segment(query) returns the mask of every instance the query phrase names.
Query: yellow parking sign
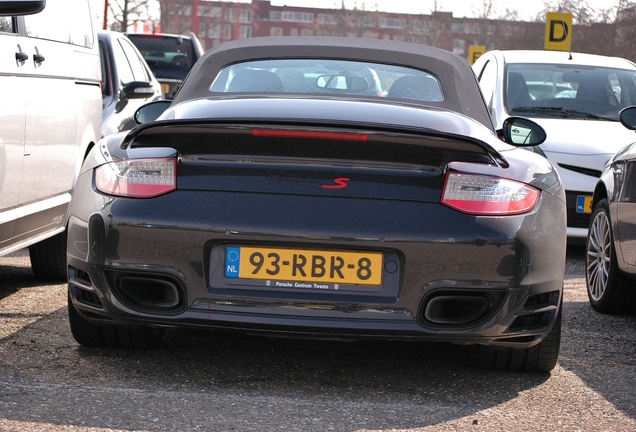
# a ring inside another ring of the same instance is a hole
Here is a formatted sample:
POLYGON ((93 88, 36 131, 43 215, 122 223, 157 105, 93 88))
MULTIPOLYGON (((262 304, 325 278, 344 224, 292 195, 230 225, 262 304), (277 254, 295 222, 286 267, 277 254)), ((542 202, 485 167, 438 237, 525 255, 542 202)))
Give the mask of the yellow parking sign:
POLYGON ((469 51, 468 62, 472 65, 480 56, 486 52, 486 46, 476 45, 470 45, 469 47, 469 51))
POLYGON ((570 51, 572 36, 572 13, 548 12, 546 18, 545 50, 566 51, 570 51))

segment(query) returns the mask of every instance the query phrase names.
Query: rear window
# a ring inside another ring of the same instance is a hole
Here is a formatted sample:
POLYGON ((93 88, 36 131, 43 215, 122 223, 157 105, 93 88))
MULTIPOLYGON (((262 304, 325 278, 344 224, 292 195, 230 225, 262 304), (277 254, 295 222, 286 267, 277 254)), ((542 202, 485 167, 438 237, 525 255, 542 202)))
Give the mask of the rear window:
POLYGON ((239 63, 227 67, 222 70, 210 87, 210 92, 221 93, 299 93, 304 94, 362 96, 411 100, 421 102, 443 102, 443 93, 439 80, 429 72, 391 65, 341 60, 280 59, 239 63))
POLYGON ((147 35, 143 35, 127 34, 128 38, 132 41, 139 50, 153 72, 158 76, 163 76, 162 72, 180 72, 184 75, 187 73, 197 60, 196 54, 191 39, 177 36, 147 35))

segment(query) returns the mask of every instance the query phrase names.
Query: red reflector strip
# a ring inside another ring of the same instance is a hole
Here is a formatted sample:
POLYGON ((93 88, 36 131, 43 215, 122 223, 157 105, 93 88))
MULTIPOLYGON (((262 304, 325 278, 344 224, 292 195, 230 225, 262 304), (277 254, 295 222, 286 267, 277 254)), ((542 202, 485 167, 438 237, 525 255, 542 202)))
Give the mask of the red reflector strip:
POLYGON ((336 132, 308 131, 294 130, 267 129, 253 129, 253 136, 270 137, 292 138, 315 139, 323 139, 345 141, 368 141, 368 134, 363 134, 336 132))

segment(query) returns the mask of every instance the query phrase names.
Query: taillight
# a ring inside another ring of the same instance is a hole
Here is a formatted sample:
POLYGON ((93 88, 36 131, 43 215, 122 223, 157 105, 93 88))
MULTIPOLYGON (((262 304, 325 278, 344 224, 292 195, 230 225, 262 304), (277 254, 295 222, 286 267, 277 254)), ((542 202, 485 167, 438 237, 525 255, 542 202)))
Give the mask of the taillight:
POLYGON ((155 197, 167 193, 176 189, 177 181, 177 160, 173 158, 159 158, 155 159, 133 159, 107 163, 95 169, 95 186, 101 192, 106 194, 125 197, 146 198, 155 197))
POLYGON ((490 215, 494 216, 522 214, 533 209, 539 199, 540 191, 524 183, 502 178, 480 175, 457 173, 447 173, 441 202, 450 207, 465 213, 476 215, 490 215))

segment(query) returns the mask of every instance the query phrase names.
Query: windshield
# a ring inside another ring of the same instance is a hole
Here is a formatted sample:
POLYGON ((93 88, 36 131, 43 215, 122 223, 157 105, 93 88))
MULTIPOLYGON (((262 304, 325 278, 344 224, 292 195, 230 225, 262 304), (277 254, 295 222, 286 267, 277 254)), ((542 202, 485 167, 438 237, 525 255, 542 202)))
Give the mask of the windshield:
POLYGON ((232 65, 223 69, 210 87, 211 92, 256 93, 278 93, 324 94, 381 97, 431 102, 443 102, 443 95, 440 82, 433 74, 419 70, 390 65, 340 60, 316 59, 279 59, 273 60, 244 62, 232 65))
POLYGON ((504 103, 509 113, 529 116, 594 118, 618 121, 618 113, 622 108, 636 104, 636 71, 589 66, 548 64, 509 64, 506 69, 504 103))

